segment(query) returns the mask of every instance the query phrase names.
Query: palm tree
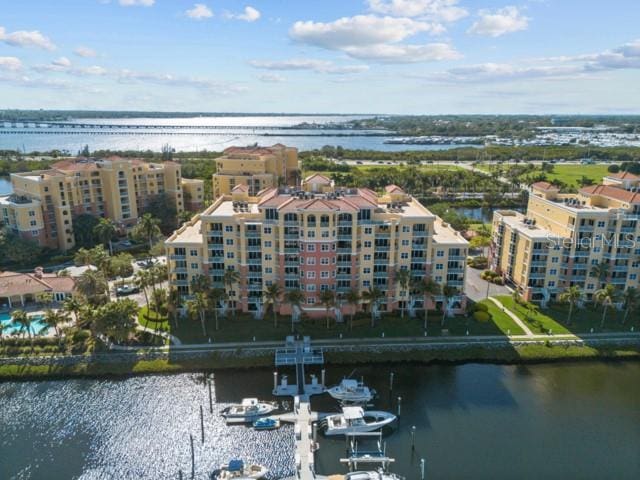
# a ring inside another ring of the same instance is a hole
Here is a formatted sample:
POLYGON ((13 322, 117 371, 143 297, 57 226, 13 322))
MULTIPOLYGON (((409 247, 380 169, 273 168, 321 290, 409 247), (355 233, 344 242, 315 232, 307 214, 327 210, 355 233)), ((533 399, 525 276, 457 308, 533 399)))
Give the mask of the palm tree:
POLYGON ((200 274, 193 277, 191 281, 191 292, 206 292, 211 289, 211 278, 206 275, 200 274))
POLYGON ((375 286, 364 292, 363 291, 362 297, 366 302, 370 304, 371 322, 372 329, 375 325, 375 314, 376 308, 380 299, 384 297, 384 293, 377 287, 375 286))
POLYGON ((59 310, 47 309, 44 314, 44 323, 50 327, 54 328, 56 337, 60 338, 60 331, 59 326, 64 323, 68 322, 68 318, 63 310, 59 310))
POLYGON ((219 306, 220 302, 226 300, 227 296, 226 291, 222 288, 215 288, 210 290, 208 295, 209 297, 210 306, 213 308, 215 321, 215 327, 216 331, 219 330, 218 313, 219 306))
POLYGON ((82 309, 83 305, 80 299, 76 296, 68 296, 63 303, 63 308, 65 312, 72 314, 74 319, 75 319, 76 325, 80 325, 80 313, 82 309))
POLYGON ((3 323, 0 323, 0 345, 4 345, 4 340, 3 333, 5 326, 3 323))
POLYGON ((582 297, 583 293, 578 286, 572 286, 567 288, 564 292, 560 294, 559 299, 561 302, 569 304, 569 310, 567 320, 567 324, 570 325, 574 306, 579 302, 582 297))
POLYGON ((443 314, 441 322, 441 326, 444 327, 447 312, 447 308, 449 299, 457 295, 459 291, 454 287, 448 285, 444 285, 442 289, 442 293, 444 297, 443 314))
MULTIPOLYGON (((240 282, 240 274, 235 270, 229 268, 225 270, 223 277, 223 282, 227 289, 227 293, 228 297, 234 286, 240 282)), ((235 318, 236 311, 233 307, 232 312, 233 317, 235 318)))
POLYGON ((165 311, 167 300, 167 293, 165 289, 161 288, 152 291, 152 303, 154 311, 159 315, 165 311))
POLYGON ((328 330, 330 326, 330 322, 329 311, 336 303, 336 299, 335 292, 331 290, 326 289, 321 291, 319 298, 321 302, 325 308, 325 312, 326 326, 328 330))
MULTIPOLYGON (((411 276, 409 271, 405 269, 400 269, 395 272, 395 280, 396 284, 400 285, 402 291, 407 292, 411 280, 411 276)), ((406 302, 403 301, 403 305, 401 309, 401 318, 404 318, 404 315, 406 302)))
POLYGON ((177 322, 179 309, 181 301, 181 297, 179 291, 175 288, 170 288, 167 295, 167 300, 166 305, 168 314, 172 317, 176 326, 177 326, 177 322))
POLYGON ((356 289, 351 289, 346 293, 345 298, 346 302, 353 307, 352 311, 350 315, 350 324, 349 326, 350 332, 353 328, 353 323, 354 315, 358 305, 361 300, 360 292, 356 289))
POLYGON ((112 241, 117 231, 116 227, 114 223, 111 219, 105 218, 101 218, 98 224, 93 227, 93 232, 103 244, 104 246, 108 248, 110 255, 113 255, 113 248, 112 241))
POLYGON ((270 304, 272 305, 273 316, 274 322, 274 328, 277 328, 277 318, 276 305, 279 301, 279 299, 282 294, 282 290, 277 283, 269 284, 263 293, 265 302, 267 305, 270 304))
POLYGON ((640 303, 640 292, 637 288, 633 287, 628 287, 625 291, 623 295, 623 299, 625 311, 622 323, 625 323, 630 313, 634 312, 637 310, 640 303))
POLYGON ((294 319, 293 311, 295 307, 299 308, 305 299, 305 294, 302 290, 298 289, 293 289, 285 292, 285 302, 289 303, 292 307, 291 324, 291 332, 294 333, 294 326, 293 317, 294 319))
POLYGON ((604 282, 609 273, 609 269, 610 267, 608 263, 601 262, 595 265, 593 265, 590 271, 590 276, 596 278, 602 282, 604 282))
POLYGON ((188 309, 199 317, 201 324, 202 330, 205 337, 207 335, 205 322, 206 314, 209 304, 207 296, 204 292, 195 292, 193 299, 188 301, 188 309))
POLYGON ((426 278, 423 280, 417 280, 414 284, 414 288, 423 296, 424 308, 424 325, 423 327, 426 332, 428 326, 428 300, 441 293, 441 286, 431 278, 426 278))
POLYGON ((145 238, 148 242, 150 251, 153 247, 153 242, 161 233, 160 226, 160 220, 156 218, 149 213, 144 213, 138 221, 137 230, 141 236, 145 238))
POLYGON ((594 298, 596 302, 602 305, 603 311, 600 328, 604 328, 605 319, 608 308, 616 302, 619 296, 619 293, 613 285, 607 284, 602 288, 594 292, 594 298))
POLYGON ((94 306, 103 304, 108 301, 108 283, 103 273, 92 270, 87 270, 80 276, 76 282, 76 290, 84 296, 90 304, 94 305, 94 306))
POLYGON ((140 270, 136 272, 134 278, 134 282, 135 286, 141 290, 144 294, 147 311, 149 310, 150 306, 148 291, 147 290, 150 285, 151 281, 151 273, 147 270, 140 270))
POLYGON ((18 329, 22 333, 26 332, 31 342, 32 347, 33 349, 33 344, 31 319, 24 310, 16 310, 11 313, 12 322, 18 329))

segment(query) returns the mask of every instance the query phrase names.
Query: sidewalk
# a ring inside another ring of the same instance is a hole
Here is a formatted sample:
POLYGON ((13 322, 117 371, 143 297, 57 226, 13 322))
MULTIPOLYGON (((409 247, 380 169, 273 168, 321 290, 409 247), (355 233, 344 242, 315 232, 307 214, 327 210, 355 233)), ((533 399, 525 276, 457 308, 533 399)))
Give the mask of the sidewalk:
POLYGON ((522 320, 516 315, 504 306, 500 301, 493 297, 489 297, 489 300, 493 302, 497 306, 513 320, 517 324, 522 328, 525 333, 527 337, 532 337, 535 335, 522 320))

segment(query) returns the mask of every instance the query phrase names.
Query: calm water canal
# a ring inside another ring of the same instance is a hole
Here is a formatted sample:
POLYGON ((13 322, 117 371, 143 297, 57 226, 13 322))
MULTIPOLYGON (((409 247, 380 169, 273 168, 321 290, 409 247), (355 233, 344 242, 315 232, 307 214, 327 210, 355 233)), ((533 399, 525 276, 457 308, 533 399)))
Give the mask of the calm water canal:
MULTIPOLYGON (((635 479, 640 478, 640 362, 525 366, 466 365, 458 366, 382 366, 358 368, 354 376, 361 376, 380 393, 376 407, 395 410, 395 397, 402 396, 402 415, 397 429, 386 437, 387 452, 397 460, 392 470, 411 479, 417 479, 419 457, 426 458, 428 479, 635 479), (410 426, 417 426, 416 453, 411 453, 410 426), (396 373, 391 404, 389 392, 389 374, 392 369, 396 373)), ((276 432, 255 432, 242 426, 226 427, 217 414, 224 406, 248 396, 270 398, 272 375, 268 370, 224 371, 213 374, 213 415, 209 413, 208 392, 202 374, 138 377, 119 380, 85 380, 0 383, 0 479, 177 479, 181 469, 185 479, 191 477, 190 434, 194 436, 195 478, 204 479, 219 464, 237 456, 268 465, 272 472, 270 478, 282 478, 293 473, 293 429, 287 426, 276 432), (199 406, 204 407, 205 443, 201 444, 199 406)), ((344 441, 321 437, 317 465, 321 474, 344 472, 337 459, 344 454, 344 441)), ((351 372, 351 368, 329 367, 328 378, 333 383, 351 372)), ((330 399, 319 397, 312 403, 315 410, 328 411, 336 407, 330 399)))

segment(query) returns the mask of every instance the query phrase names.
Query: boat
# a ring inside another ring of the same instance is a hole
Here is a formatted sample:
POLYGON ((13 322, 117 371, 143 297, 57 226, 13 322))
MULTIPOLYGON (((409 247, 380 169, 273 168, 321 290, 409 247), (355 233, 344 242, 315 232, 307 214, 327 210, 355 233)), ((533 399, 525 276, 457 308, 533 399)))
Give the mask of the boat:
POLYGON ((244 398, 241 404, 232 405, 222 410, 222 416, 227 419, 252 421, 261 416, 267 415, 278 409, 278 405, 273 402, 261 402, 256 398, 244 398))
POLYGON ((348 473, 344 476, 344 480, 401 480, 404 478, 395 474, 386 472, 380 470, 378 471, 357 471, 348 473))
POLYGON ((257 419, 253 422, 253 426, 255 430, 271 430, 276 429, 280 427, 280 420, 272 417, 265 417, 257 419))
POLYGON ((371 401, 375 395, 375 390, 369 388, 360 381, 344 378, 340 384, 328 389, 328 392, 331 397, 344 403, 359 404, 365 404, 371 401))
POLYGON ((268 473, 268 469, 262 465, 252 464, 245 465, 243 460, 232 460, 227 464, 223 465, 218 469, 213 471, 210 476, 211 480, 242 480, 259 479, 264 477, 268 473))
POLYGON ((342 413, 327 416, 324 421, 326 435, 346 435, 352 433, 376 431, 390 424, 396 420, 396 416, 388 412, 380 411, 365 411, 360 407, 350 406, 352 407, 343 407, 342 413))

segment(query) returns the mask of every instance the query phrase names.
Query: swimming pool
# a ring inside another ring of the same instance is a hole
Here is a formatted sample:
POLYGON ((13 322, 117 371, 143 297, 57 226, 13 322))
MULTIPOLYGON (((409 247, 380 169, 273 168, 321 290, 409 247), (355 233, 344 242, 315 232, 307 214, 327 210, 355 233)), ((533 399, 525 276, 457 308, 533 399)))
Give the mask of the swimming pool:
MULTIPOLYGON (((16 333, 20 330, 20 327, 12 324, 12 319, 10 313, 0 313, 0 322, 3 326, 3 336, 7 336, 16 333)), ((44 321, 44 316, 41 314, 29 315, 32 321, 31 325, 32 329, 32 333, 38 334, 41 332, 46 333, 46 330, 49 328, 44 321)))

